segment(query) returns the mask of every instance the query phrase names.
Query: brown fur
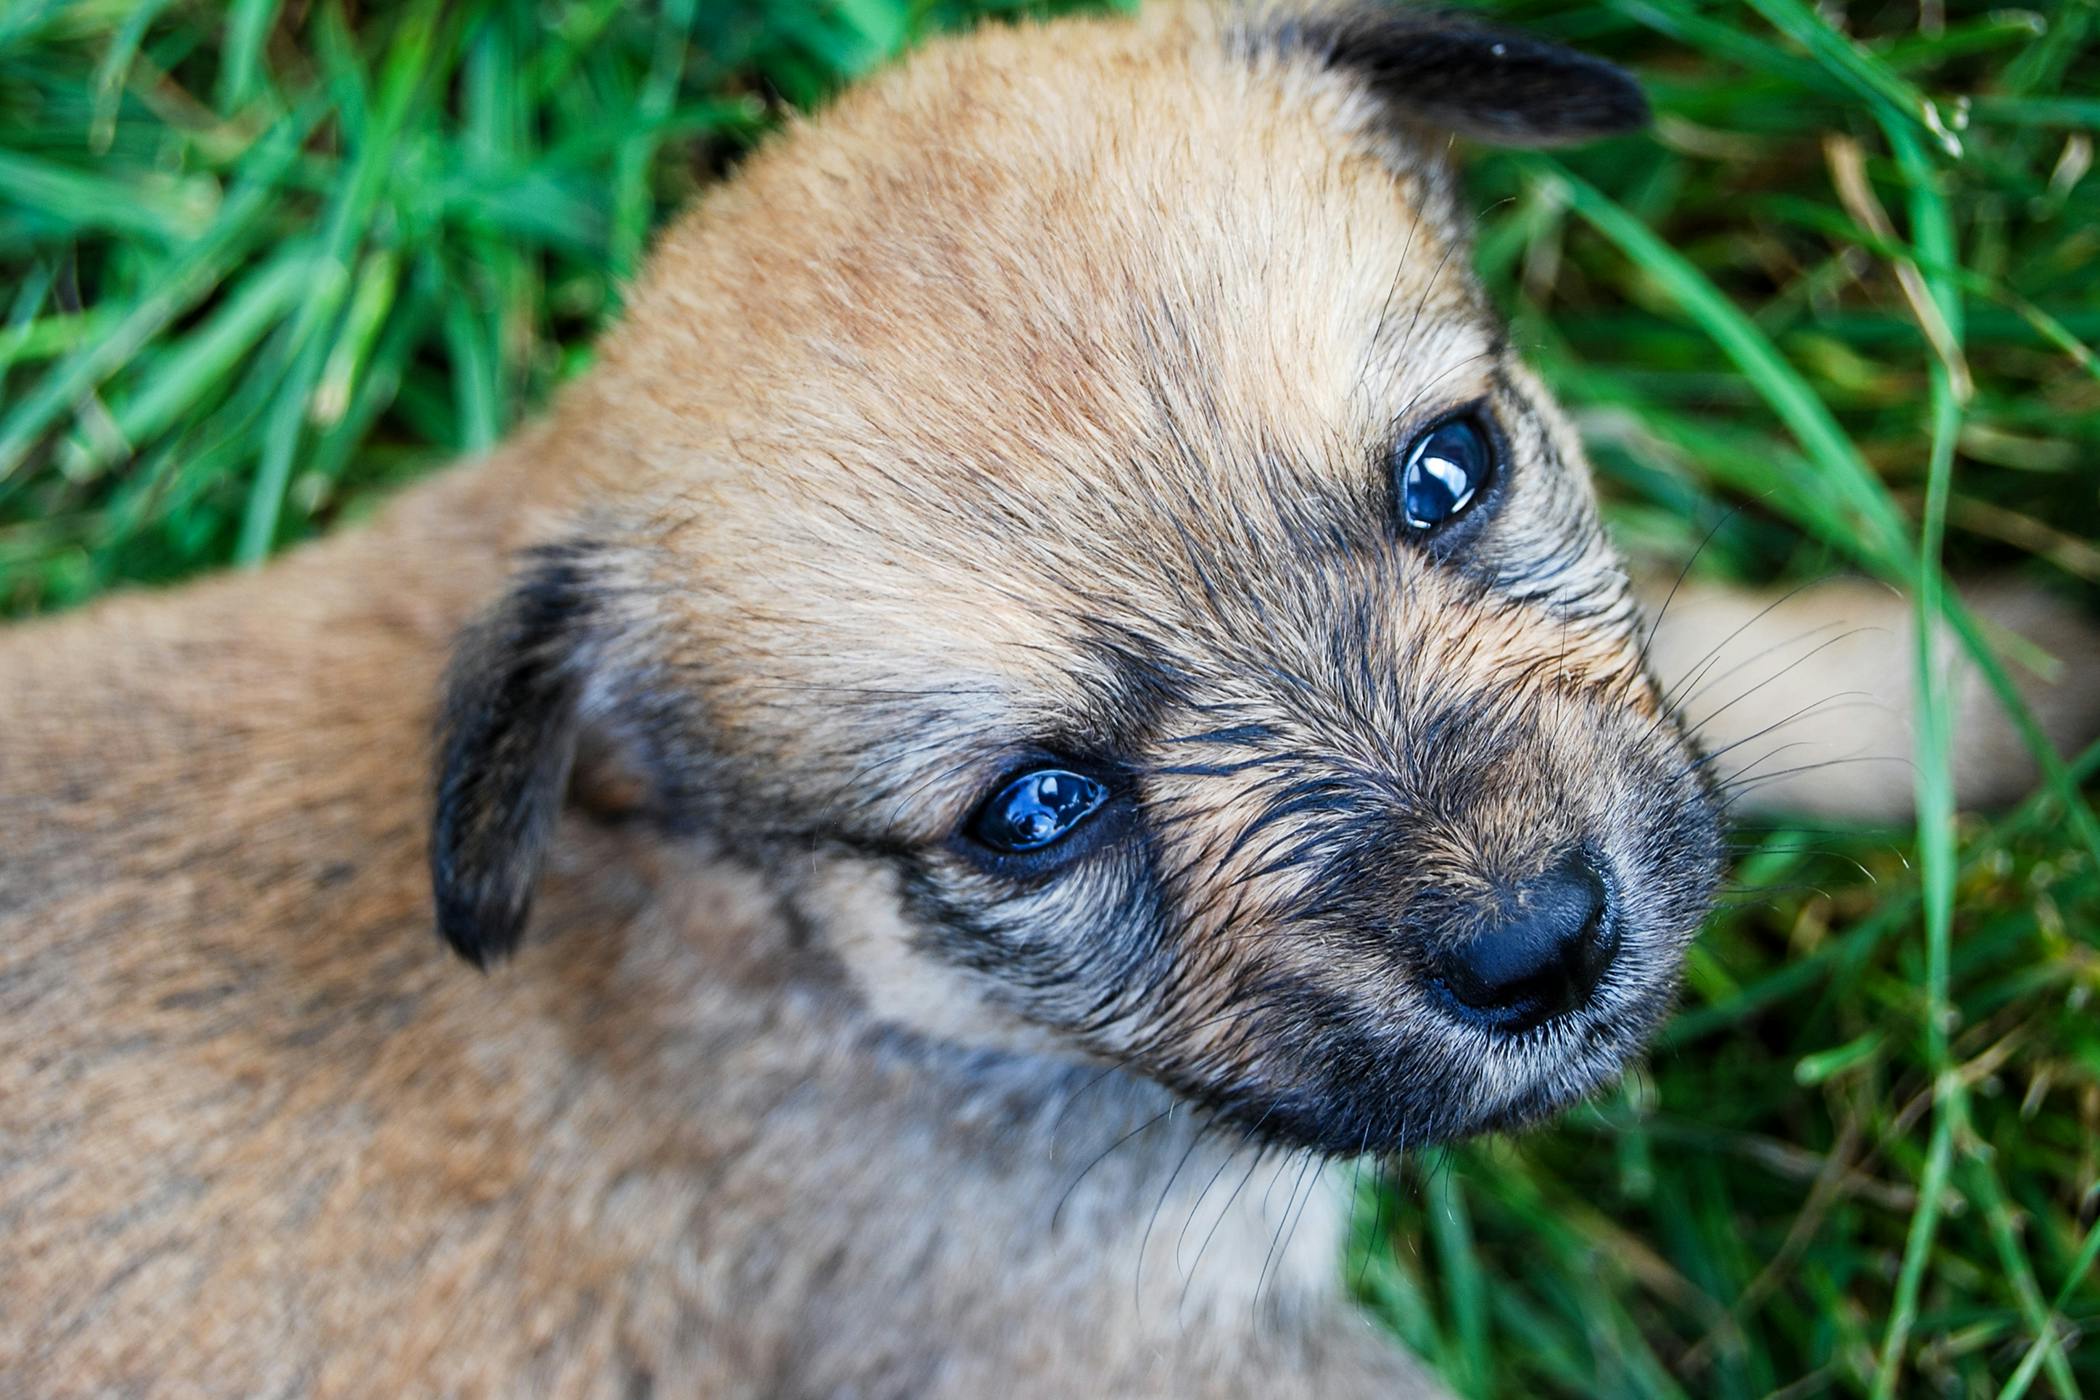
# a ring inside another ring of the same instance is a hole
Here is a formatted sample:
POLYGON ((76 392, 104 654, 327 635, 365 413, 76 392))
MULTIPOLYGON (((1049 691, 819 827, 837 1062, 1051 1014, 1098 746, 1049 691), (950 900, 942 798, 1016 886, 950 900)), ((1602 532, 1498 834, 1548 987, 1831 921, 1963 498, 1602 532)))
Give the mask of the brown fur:
MULTIPOLYGON (((1336 31, 1172 9, 938 44, 779 139, 668 232, 597 370, 504 450, 406 494, 370 525, 249 575, 103 605, 0 637, 0 1387, 38 1394, 1421 1395, 1436 1387, 1341 1302, 1328 1158, 1533 1118, 1615 1071, 1662 1008, 1716 866, 1710 810, 1688 748, 1640 662, 1635 605, 1598 528, 1577 442, 1501 340, 1470 277, 1442 142, 1325 52, 1336 31), (1525 1038, 1484 1033, 1439 1009, 1422 965, 1573 841, 1590 840, 1624 877, 1625 949, 1594 1004, 1525 1038), (980 794, 1042 737, 1130 753, 1132 849, 1047 882, 971 861, 954 835, 980 794), (1430 414, 1486 401, 1512 444, 1496 513, 1459 556, 1392 539, 1381 456, 1430 414), (527 946, 486 978, 461 967, 432 937, 429 795, 438 768, 437 882, 464 950, 497 959, 530 904, 527 946)), ((1605 129, 1608 109, 1482 118, 1484 132, 1605 129)), ((1446 81, 1432 113, 1463 118, 1468 88, 1446 81)))
MULTIPOLYGON (((0 1054, 6 1292, 0 1296, 0 1383, 25 1393, 612 1394, 982 1394, 992 1386, 1061 1394, 1072 1358, 1124 1394, 1229 1388, 1248 1374, 1355 1374, 1389 1392, 1415 1375, 1354 1320, 1322 1308, 1250 1354, 1238 1351, 1266 1248, 1304 1168, 1289 1157, 1263 1166, 1227 1208, 1223 1188, 1184 1222, 1225 1149, 1197 1148, 1139 1274, 1125 1203, 1148 1166, 1189 1148, 1185 1118, 1061 1198, 1093 1153, 1164 1106, 1076 1069, 1042 1084, 953 1075, 881 1040, 753 874, 576 821, 543 898, 541 933, 587 956, 525 959, 491 979, 465 972, 432 939, 422 844, 431 701, 453 630, 498 584, 515 520, 512 491, 537 460, 530 444, 408 494, 371 527, 246 576, 15 631, 0 666, 9 849, 0 873, 0 1054), (1181 1269, 1225 1215, 1186 1297, 1181 1269)), ((1329 1288, 1334 1208, 1319 1203, 1268 1277, 1260 1311, 1294 1317, 1329 1288)))

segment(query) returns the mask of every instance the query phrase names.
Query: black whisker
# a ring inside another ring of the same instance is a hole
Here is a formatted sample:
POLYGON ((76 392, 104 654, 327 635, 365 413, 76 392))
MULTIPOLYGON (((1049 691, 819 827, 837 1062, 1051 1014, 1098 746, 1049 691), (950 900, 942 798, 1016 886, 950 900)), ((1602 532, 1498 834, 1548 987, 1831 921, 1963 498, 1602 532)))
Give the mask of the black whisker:
POLYGON ((1053 1210, 1050 1225, 1053 1234, 1057 1229, 1061 1219, 1061 1213, 1071 1196, 1087 1175, 1116 1151, 1169 1116, 1175 1108, 1171 1105, 1143 1123, 1125 1133, 1099 1154, 1078 1174, 1061 1195, 1053 1210))

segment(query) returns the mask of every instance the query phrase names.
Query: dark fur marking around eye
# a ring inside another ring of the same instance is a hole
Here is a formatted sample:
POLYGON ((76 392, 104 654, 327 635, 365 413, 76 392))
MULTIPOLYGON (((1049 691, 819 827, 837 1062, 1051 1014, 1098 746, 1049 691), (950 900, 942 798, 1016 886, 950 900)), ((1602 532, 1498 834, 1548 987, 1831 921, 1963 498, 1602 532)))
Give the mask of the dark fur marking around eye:
POLYGON ((1460 13, 1363 5, 1332 15, 1287 22, 1275 35, 1279 48, 1308 52, 1328 66, 1354 73, 1400 118, 1494 144, 1533 147, 1567 144, 1638 130, 1649 122, 1649 107, 1635 79, 1613 64, 1543 40, 1487 27, 1460 13))
POLYGON ((1161 897, 1156 844, 1141 818, 1127 811, 1116 837, 1082 858, 1086 868, 990 902, 953 895, 947 878, 922 855, 899 852, 890 862, 900 872, 906 905, 921 945, 946 962, 987 973, 1021 993, 1015 1008, 1037 1021, 1080 1033, 1096 1030, 1141 1002, 1172 973, 1169 910, 1161 897))

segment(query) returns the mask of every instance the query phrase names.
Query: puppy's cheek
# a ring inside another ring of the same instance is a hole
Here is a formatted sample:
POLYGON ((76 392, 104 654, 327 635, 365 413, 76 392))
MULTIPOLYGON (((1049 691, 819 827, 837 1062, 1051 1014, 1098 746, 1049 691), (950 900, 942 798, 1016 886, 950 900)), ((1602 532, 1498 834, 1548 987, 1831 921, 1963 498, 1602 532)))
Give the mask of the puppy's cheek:
POLYGON ((900 872, 884 861, 840 856, 821 859, 794 898, 798 911, 839 960, 873 1014, 882 1021, 922 1035, 973 1048, 1034 1053, 1056 1052, 1063 1045, 1054 1035, 999 1006, 989 995, 984 975, 954 965, 924 950, 934 942, 907 909, 900 872))

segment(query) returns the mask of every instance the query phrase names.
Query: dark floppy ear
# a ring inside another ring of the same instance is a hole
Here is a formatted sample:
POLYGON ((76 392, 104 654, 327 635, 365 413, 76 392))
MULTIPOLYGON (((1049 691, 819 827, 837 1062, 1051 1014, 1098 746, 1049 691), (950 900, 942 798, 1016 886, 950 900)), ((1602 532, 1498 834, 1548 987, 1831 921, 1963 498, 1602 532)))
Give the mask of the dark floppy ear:
POLYGON ((1649 122, 1649 107, 1634 78, 1613 64, 1552 43, 1492 28, 1459 13, 1364 4, 1300 18, 1286 24, 1280 36, 1285 46, 1308 50, 1329 66, 1356 74, 1398 117, 1497 145, 1539 147, 1567 144, 1639 129, 1649 122))
POLYGON ((585 547, 567 544, 534 551, 511 590, 489 614, 462 633, 448 677, 439 725, 436 790, 429 857, 440 933, 455 950, 479 967, 514 950, 520 938, 539 878, 547 842, 560 812, 579 738, 582 698, 600 601, 585 547))

